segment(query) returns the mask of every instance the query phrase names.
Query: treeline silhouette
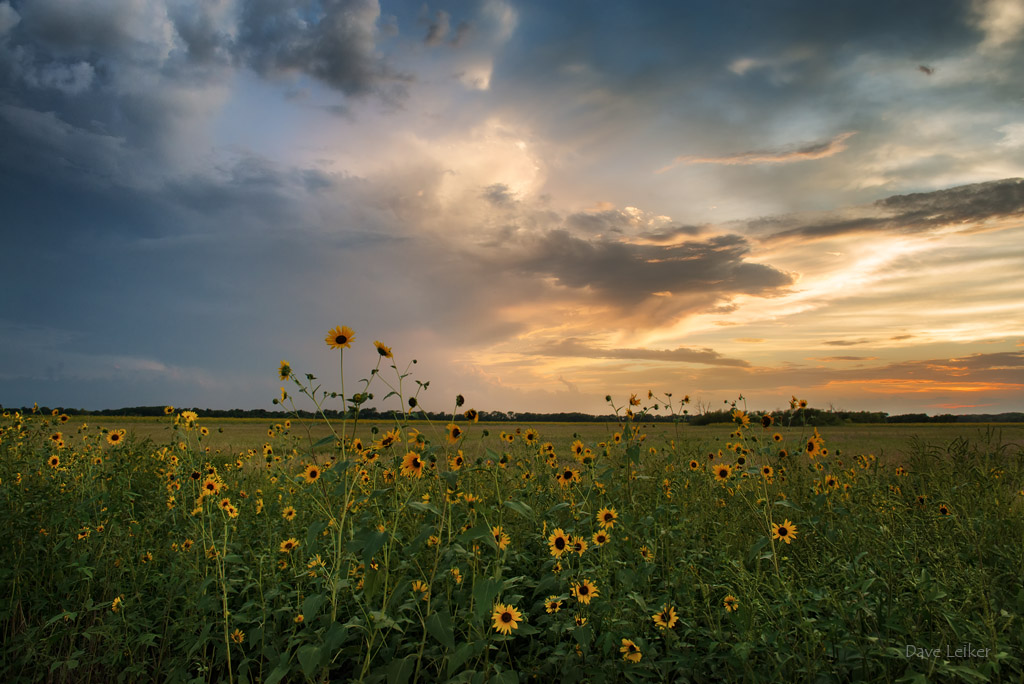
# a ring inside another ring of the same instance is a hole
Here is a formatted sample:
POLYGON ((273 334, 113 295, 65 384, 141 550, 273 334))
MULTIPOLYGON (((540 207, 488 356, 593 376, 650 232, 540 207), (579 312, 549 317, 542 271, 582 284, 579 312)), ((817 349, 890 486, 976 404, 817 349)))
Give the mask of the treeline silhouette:
MULTIPOLYGON (((1024 412, 1009 412, 994 414, 939 414, 911 413, 891 415, 885 412, 851 411, 828 409, 805 408, 794 411, 790 409, 766 412, 750 412, 751 420, 760 420, 764 414, 772 415, 776 422, 786 425, 789 421, 811 425, 834 425, 868 423, 953 423, 1024 422, 1024 412)), ((479 420, 486 422, 616 422, 623 419, 612 414, 597 415, 578 412, 543 413, 539 412, 479 411, 479 420)), ((62 407, 38 407, 37 412, 47 414, 55 411, 74 416, 165 417, 165 406, 137 406, 114 409, 91 410, 62 407)), ((296 412, 276 411, 261 409, 213 409, 212 408, 175 408, 175 412, 190 410, 205 418, 246 418, 282 420, 296 416, 296 412)), ((732 422, 731 410, 715 410, 699 414, 667 415, 648 413, 637 417, 645 423, 672 423, 676 421, 692 425, 703 425, 732 422)), ((359 412, 359 420, 387 420, 395 417, 392 411, 380 411, 373 407, 362 407, 359 412)), ((451 413, 431 412, 418 409, 409 412, 411 418, 427 418, 433 421, 450 421, 452 417, 451 413)), ((328 419, 339 420, 343 418, 341 410, 325 409, 323 413, 328 419)), ((297 415, 307 419, 315 418, 320 414, 300 409, 297 415)), ((19 411, 30 414, 34 407, 20 407, 19 411)), ((456 414, 456 419, 463 419, 461 414, 456 414)), ((354 416, 350 409, 348 417, 354 416)))

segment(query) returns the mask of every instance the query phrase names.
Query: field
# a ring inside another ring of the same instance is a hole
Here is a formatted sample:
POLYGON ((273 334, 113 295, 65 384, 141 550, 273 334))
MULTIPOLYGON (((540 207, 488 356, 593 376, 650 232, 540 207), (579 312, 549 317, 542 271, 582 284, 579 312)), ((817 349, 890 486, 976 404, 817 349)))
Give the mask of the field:
POLYGON ((408 419, 372 424, 283 421, 205 420, 174 410, 162 421, 6 413, 0 424, 0 507, 8 533, 0 550, 2 661, 4 681, 326 682, 710 681, 1022 681, 1024 677, 1024 429, 1020 426, 804 426, 799 407, 767 417, 735 409, 733 425, 699 427, 645 422, 642 401, 623 401, 621 422, 608 424, 480 424, 462 406, 445 425, 408 419))

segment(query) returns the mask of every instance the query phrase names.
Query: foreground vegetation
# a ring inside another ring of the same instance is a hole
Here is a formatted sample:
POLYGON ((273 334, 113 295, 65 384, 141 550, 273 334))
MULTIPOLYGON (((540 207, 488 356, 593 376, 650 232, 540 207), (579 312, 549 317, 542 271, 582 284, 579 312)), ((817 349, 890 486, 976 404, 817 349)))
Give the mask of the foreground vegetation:
MULTIPOLYGON (((684 400, 650 393, 611 404, 620 421, 603 435, 578 435, 525 425, 482 427, 459 397, 447 422, 411 423, 412 378, 379 342, 380 363, 352 394, 326 392, 282 362, 282 407, 342 407, 340 420, 284 419, 264 426, 262 440, 230 455, 209 447, 214 434, 195 414, 168 409, 165 440, 132 439, 122 427, 82 424, 63 415, 6 413, 0 427, 0 507, 8 534, 0 550, 0 636, 5 644, 0 669, 6 681, 223 681, 512 682, 548 677, 563 681, 1020 681, 1024 676, 1024 458, 1020 447, 991 433, 905 449, 897 461, 854 451, 804 423, 801 402, 773 415, 753 415, 734 405, 733 426, 721 439, 694 439, 690 432, 640 427, 654 405, 681 412, 684 400), (355 408, 379 385, 402 406, 390 424, 358 425, 355 408)), ((343 354, 355 335, 337 327, 327 342, 343 354)))

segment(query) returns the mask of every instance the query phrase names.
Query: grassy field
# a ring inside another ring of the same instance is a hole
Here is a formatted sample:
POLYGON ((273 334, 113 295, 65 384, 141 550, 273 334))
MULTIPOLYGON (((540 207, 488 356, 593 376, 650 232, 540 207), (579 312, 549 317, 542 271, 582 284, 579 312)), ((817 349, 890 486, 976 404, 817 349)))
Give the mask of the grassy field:
MULTIPOLYGON (((989 442, 1024 448, 1024 424, 933 424, 858 424, 824 427, 820 429, 843 452, 853 455, 872 454, 887 462, 905 459, 922 450, 939 455, 965 440, 975 443, 989 442)), ((284 423, 284 419, 209 418, 202 421, 211 433, 203 444, 226 455, 241 453, 268 441, 268 431, 284 423)), ((496 435, 502 432, 534 428, 543 433, 546 439, 558 442, 579 438, 592 443, 609 440, 619 428, 619 423, 488 423, 478 422, 467 428, 467 445, 473 447, 473 437, 480 437, 485 430, 496 435)), ((659 423, 639 423, 650 440, 658 443, 676 440, 684 452, 718 449, 736 427, 730 424, 696 426, 659 423)), ((130 437, 162 443, 171 438, 173 427, 171 421, 151 418, 96 417, 74 417, 72 425, 84 423, 112 429, 126 429, 130 437)), ((332 434, 323 421, 307 424, 300 420, 292 420, 288 432, 310 445, 332 434)), ((371 439, 374 427, 379 431, 394 428, 395 422, 359 421, 355 434, 365 440, 371 439)), ((408 420, 403 423, 435 439, 443 435, 445 426, 421 420, 408 420)), ((776 425, 772 429, 784 435, 789 442, 799 441, 810 430, 803 426, 788 427, 776 425)))
POLYGON ((733 425, 676 428, 625 418, 621 424, 482 425, 460 416, 451 424, 360 424, 355 440, 335 441, 343 426, 303 426, 300 421, 195 420, 184 412, 157 421, 8 414, 0 423, 0 504, 8 537, 0 552, 4 681, 365 682, 668 681, 1021 681, 1024 676, 1024 464, 1020 426, 848 426, 813 430, 793 411, 766 428, 761 417, 738 413, 733 425))

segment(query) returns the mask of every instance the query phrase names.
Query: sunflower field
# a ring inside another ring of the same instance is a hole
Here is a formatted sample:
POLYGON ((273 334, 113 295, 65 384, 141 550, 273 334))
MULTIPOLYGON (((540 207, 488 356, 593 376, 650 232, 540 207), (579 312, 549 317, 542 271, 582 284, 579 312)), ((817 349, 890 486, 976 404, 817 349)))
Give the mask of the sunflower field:
POLYGON ((621 422, 608 440, 546 439, 542 429, 513 424, 501 430, 476 423, 477 413, 457 396, 447 424, 412 424, 424 384, 396 362, 391 348, 375 341, 379 362, 353 393, 345 393, 344 356, 356 335, 340 325, 325 340, 341 358, 340 391, 325 391, 314 376, 297 374, 286 361, 277 370, 286 387, 275 402, 295 412, 292 420, 269 424, 266 442, 231 454, 208 448, 209 431, 195 413, 166 408, 170 439, 161 444, 121 429, 91 426, 59 414, 4 412, 0 425, 0 506, 5 534, 0 550, 0 672, 5 682, 387 682, 830 682, 1023 681, 1024 668, 1024 453, 990 435, 919 449, 901 463, 846 452, 812 427, 801 427, 805 404, 794 398, 788 411, 754 415, 733 404, 734 432, 720 444, 690 439, 682 422, 672 439, 649 440, 642 419, 655 407, 679 412, 686 400, 649 392, 611 403, 621 422), (400 406, 387 426, 360 424, 359 409, 378 387, 400 406), (330 437, 315 440, 298 407, 341 408, 346 418, 328 423, 330 437))

